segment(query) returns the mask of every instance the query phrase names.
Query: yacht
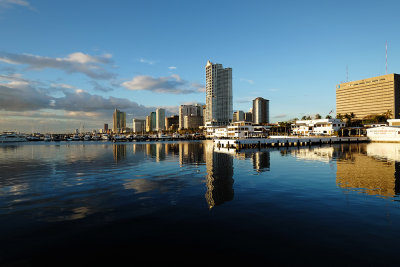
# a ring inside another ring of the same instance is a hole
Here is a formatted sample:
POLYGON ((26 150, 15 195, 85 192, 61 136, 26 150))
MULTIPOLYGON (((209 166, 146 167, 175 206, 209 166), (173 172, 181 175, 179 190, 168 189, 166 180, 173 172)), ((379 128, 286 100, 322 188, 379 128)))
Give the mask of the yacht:
POLYGON ((113 141, 116 142, 126 142, 127 140, 126 136, 122 135, 116 135, 113 137, 113 141))
POLYGON ((41 141, 41 140, 40 136, 35 135, 31 135, 26 137, 27 141, 41 141))
POLYGON ((90 141, 91 140, 91 136, 89 135, 85 135, 84 137, 84 141, 90 141))
POLYGON ((97 141, 101 139, 101 137, 97 135, 94 135, 92 138, 92 140, 97 141))
POLYGON ((102 134, 102 135, 101 139, 104 140, 108 141, 109 139, 109 135, 107 134, 102 134))
POLYGON ((18 134, 14 132, 5 132, 2 134, 0 134, 0 143, 13 142, 22 142, 27 141, 26 137, 20 134, 18 134))
POLYGON ((72 140, 73 141, 80 141, 81 140, 78 134, 74 134, 76 135, 73 135, 72 140))
POLYGON ((51 140, 51 136, 49 135, 45 135, 44 138, 45 143, 46 142, 50 142, 51 140))

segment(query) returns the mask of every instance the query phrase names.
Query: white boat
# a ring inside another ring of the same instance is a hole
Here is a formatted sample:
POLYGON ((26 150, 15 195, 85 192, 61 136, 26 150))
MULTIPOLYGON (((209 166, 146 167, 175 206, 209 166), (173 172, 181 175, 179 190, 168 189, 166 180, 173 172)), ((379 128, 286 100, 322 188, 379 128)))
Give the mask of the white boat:
POLYGON ((84 138, 85 141, 90 141, 91 140, 91 136, 89 135, 85 135, 84 138))
POLYGON ((102 135, 101 139, 104 140, 108 141, 109 139, 109 135, 107 134, 102 134, 102 135))
POLYGON ((97 135, 94 135, 92 138, 92 140, 97 141, 101 139, 101 137, 97 135))
POLYGON ((113 137, 113 141, 116 142, 126 142, 127 140, 126 136, 122 135, 116 135, 113 137))
POLYGON ((74 136, 73 134, 72 141, 80 141, 81 140, 79 136, 80 135, 75 134, 74 136))
POLYGON ((51 136, 49 135, 45 135, 44 138, 45 143, 46 142, 50 142, 51 140, 51 136))
POLYGON ((28 136, 26 137, 27 141, 41 141, 40 136, 34 135, 30 135, 32 136, 28 136))
POLYGON ((4 132, 4 133, 0 135, 0 143, 17 142, 22 142, 27 141, 26 137, 20 134, 16 134, 15 132, 4 132))

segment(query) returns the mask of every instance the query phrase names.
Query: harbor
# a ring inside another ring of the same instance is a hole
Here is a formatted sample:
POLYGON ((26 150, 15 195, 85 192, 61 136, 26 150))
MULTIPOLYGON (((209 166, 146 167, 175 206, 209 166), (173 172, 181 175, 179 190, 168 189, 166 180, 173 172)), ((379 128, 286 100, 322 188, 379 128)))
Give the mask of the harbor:
POLYGON ((250 148, 278 147, 287 146, 285 147, 298 146, 306 146, 327 144, 350 143, 355 143, 368 142, 370 141, 368 137, 361 136, 359 137, 340 137, 332 136, 310 137, 281 136, 272 136, 268 138, 259 138, 237 139, 214 139, 213 142, 215 147, 222 148, 234 149, 238 150, 250 148))

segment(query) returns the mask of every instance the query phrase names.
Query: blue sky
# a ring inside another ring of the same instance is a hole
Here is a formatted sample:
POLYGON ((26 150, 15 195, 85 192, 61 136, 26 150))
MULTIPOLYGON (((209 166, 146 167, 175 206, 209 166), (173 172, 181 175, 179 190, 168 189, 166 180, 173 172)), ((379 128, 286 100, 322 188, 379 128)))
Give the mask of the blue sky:
POLYGON ((84 124, 86 128, 101 128, 103 123, 111 123, 113 107, 127 111, 129 123, 133 117, 143 117, 160 105, 174 114, 180 104, 195 102, 204 103, 205 67, 207 60, 233 68, 233 109, 247 111, 251 106, 251 100, 259 96, 269 99, 271 122, 318 113, 325 115, 335 108, 335 85, 346 80, 346 65, 349 81, 385 74, 385 42, 388 41, 388 73, 400 73, 399 56, 398 13, 400 2, 395 1, 147 1, 50 1, 0 0, 0 130, 39 131, 67 130, 77 128, 84 124))

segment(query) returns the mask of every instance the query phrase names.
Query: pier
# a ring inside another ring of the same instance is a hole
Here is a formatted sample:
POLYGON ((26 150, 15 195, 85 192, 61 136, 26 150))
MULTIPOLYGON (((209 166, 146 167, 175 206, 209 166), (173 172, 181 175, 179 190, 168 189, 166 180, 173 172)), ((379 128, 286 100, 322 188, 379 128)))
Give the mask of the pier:
POLYGON ((317 137, 302 137, 282 136, 278 136, 280 137, 261 138, 235 139, 214 139, 214 145, 219 148, 230 148, 238 150, 242 149, 251 148, 278 147, 306 146, 318 145, 327 144, 348 143, 352 143, 369 142, 369 139, 366 137, 317 137))

